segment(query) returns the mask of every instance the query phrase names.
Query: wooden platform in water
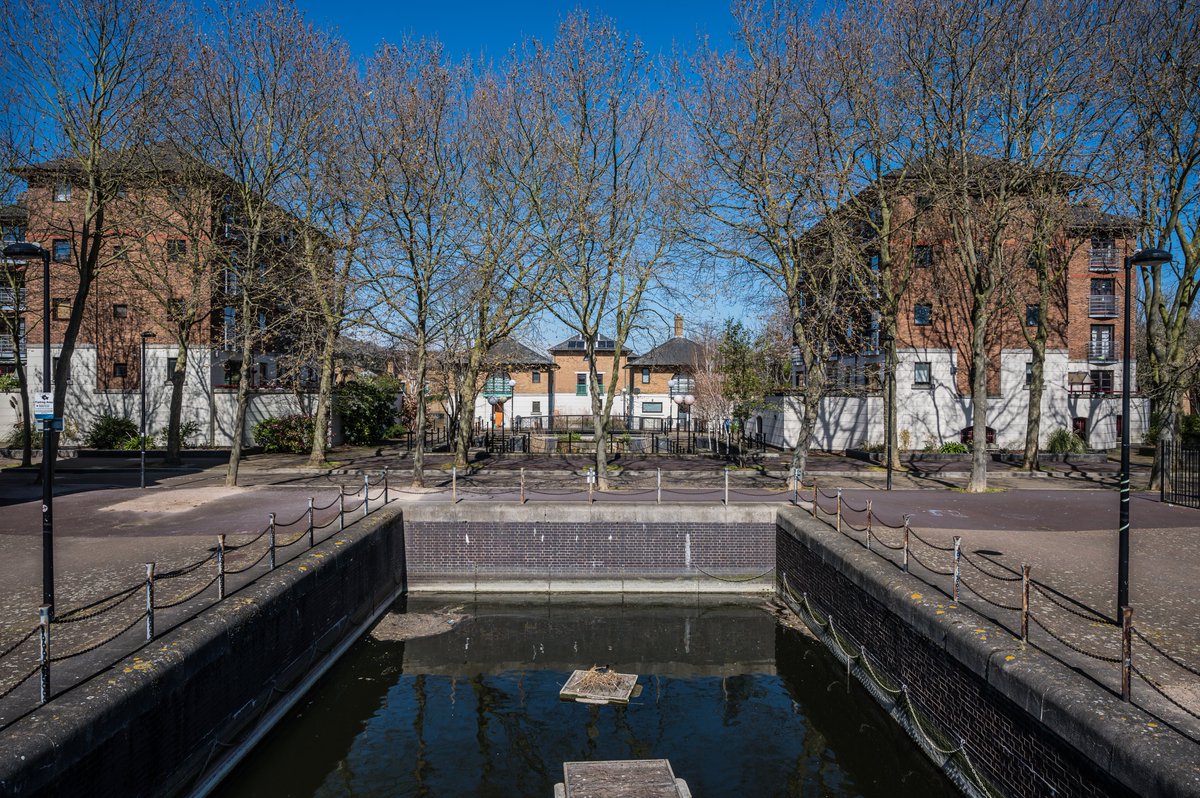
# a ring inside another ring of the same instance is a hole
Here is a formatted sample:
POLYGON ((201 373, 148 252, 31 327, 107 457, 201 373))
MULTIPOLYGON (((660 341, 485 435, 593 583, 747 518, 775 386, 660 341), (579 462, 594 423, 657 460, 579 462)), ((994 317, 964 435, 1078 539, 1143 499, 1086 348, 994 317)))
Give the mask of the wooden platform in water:
POLYGON ((637 676, 632 674, 622 674, 602 669, 590 669, 588 670, 575 670, 561 689, 559 694, 561 699, 596 704, 616 703, 627 704, 636 687, 637 676))
POLYGON ((684 780, 676 778, 668 760, 664 759, 649 760, 601 761, 595 762, 564 762, 564 782, 554 786, 555 798, 692 798, 684 780))

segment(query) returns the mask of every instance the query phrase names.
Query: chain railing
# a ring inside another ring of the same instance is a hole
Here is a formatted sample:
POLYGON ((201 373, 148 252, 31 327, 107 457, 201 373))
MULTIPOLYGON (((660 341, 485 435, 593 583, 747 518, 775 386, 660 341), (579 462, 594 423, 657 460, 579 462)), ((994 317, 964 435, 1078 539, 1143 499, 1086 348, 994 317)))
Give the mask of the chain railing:
MULTIPOLYGON (((1133 609, 1126 606, 1117 620, 1077 599, 1031 577, 1032 567, 1024 562, 1019 573, 982 555, 979 559, 963 551, 963 538, 955 534, 950 545, 935 543, 912 529, 910 515, 903 516, 901 525, 882 523, 868 499, 861 507, 843 497, 841 489, 825 490, 813 480, 811 486, 795 487, 796 494, 810 487, 811 515, 864 548, 943 593, 954 602, 972 607, 1024 642, 1063 662, 1063 658, 1046 645, 1051 641, 1103 667, 1116 665, 1121 699, 1134 704, 1194 741, 1200 742, 1200 734, 1171 722, 1159 707, 1134 698, 1133 684, 1144 684, 1161 701, 1192 718, 1200 720, 1200 713, 1170 692, 1169 673, 1187 674, 1192 684, 1200 669, 1152 642, 1132 623, 1133 609), (949 589, 912 571, 912 563, 929 574, 950 579, 949 589), (1015 614, 1020 629, 1009 628, 1005 619, 996 616, 995 609, 1015 614), (1044 636, 1041 641, 1031 638, 1031 626, 1044 636), (852 516, 865 517, 862 526, 850 522, 852 516)), ((1096 683, 1110 690, 1103 669, 1096 683)))
POLYGON ((161 571, 159 562, 146 562, 144 581, 52 616, 49 607, 40 607, 38 624, 0 649, 0 662, 7 674, 0 676, 0 700, 17 700, 16 691, 37 675, 39 688, 36 700, 31 695, 23 708, 6 712, 0 728, 6 727, 35 708, 181 624, 275 569, 283 561, 279 552, 306 541, 308 545, 285 558, 289 559, 324 542, 392 500, 387 470, 373 479, 367 474, 353 492, 339 486, 337 497, 321 505, 309 496, 305 510, 294 519, 281 523, 273 512, 269 513, 266 526, 239 543, 230 543, 226 534, 218 534, 216 543, 203 558, 161 571), (83 677, 76 673, 71 683, 55 690, 51 682, 53 666, 94 652, 126 638, 83 677), (188 605, 183 613, 172 613, 170 627, 160 623, 163 612, 188 605), (237 588, 230 589, 226 579, 259 571, 241 581, 237 588), (140 625, 145 632, 135 638, 128 634, 140 625), (319 524, 317 516, 335 510, 319 524), (315 534, 335 526, 334 530, 319 537, 315 534))

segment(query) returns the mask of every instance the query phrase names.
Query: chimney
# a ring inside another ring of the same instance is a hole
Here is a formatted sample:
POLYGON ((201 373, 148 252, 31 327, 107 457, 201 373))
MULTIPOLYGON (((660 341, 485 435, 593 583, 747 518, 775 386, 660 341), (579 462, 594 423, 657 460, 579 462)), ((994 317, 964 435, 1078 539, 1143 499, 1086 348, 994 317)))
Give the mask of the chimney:
POLYGON ((684 320, 682 315, 676 314, 674 318, 674 333, 675 337, 679 338, 683 337, 683 324, 684 320))

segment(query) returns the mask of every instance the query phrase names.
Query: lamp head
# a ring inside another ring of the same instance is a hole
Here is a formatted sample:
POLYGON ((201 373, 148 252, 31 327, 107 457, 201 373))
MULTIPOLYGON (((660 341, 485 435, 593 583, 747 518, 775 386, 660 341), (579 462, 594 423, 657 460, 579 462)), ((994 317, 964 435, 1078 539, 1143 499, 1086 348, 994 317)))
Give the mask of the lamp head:
POLYGON ((156 337, 156 333, 149 331, 143 331, 141 334, 141 338, 144 340, 156 337))
POLYGON ((28 242, 14 242, 4 247, 3 253, 6 257, 15 258, 25 258, 42 257, 46 251, 40 246, 34 243, 28 242))
POLYGON ((1131 256, 1130 261, 1132 266, 1151 267, 1156 266, 1171 262, 1172 256, 1167 252, 1161 249, 1155 248, 1145 248, 1137 251, 1131 256))

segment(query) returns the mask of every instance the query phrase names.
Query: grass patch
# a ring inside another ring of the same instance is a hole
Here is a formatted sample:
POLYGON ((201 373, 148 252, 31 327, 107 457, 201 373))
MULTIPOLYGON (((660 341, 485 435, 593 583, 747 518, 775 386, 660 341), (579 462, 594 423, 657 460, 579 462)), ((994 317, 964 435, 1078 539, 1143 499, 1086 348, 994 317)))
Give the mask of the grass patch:
MULTIPOLYGON (((989 487, 980 493, 999 493, 1008 492, 1009 488, 995 487, 989 487)), ((972 493, 964 487, 951 487, 950 490, 954 492, 963 493, 972 493)))

